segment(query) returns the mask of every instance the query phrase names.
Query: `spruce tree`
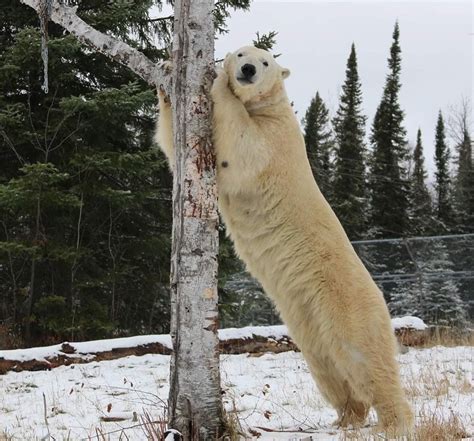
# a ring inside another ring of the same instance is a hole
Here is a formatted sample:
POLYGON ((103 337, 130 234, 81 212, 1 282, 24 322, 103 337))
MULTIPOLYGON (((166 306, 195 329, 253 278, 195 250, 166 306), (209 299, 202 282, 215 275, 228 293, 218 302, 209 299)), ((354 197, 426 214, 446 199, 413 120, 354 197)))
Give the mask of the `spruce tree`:
POLYGON ((421 282, 421 277, 420 280, 414 282, 410 281, 406 282, 407 281, 398 282, 394 288, 390 290, 390 299, 387 305, 392 316, 397 317, 406 316, 408 315, 423 318, 422 315, 423 310, 422 305, 421 290, 420 292, 421 282))
POLYGON ((331 159, 331 155, 333 148, 333 136, 329 121, 329 112, 323 100, 317 92, 306 112, 305 116, 302 122, 304 126, 304 136, 308 157, 314 177, 321 191, 327 200, 331 200, 331 176, 332 170, 331 159))
POLYGON ((458 156, 457 167, 454 185, 454 196, 457 225, 461 232, 470 233, 474 233, 474 171, 473 142, 466 127, 463 131, 463 137, 459 146, 457 146, 458 156))
POLYGON ((459 282, 454 279, 449 277, 449 273, 453 271, 454 266, 448 250, 446 244, 439 240, 434 240, 428 250, 420 264, 420 268, 422 272, 421 282, 419 285, 421 300, 421 307, 420 314, 422 319, 429 323, 453 326, 460 326, 466 324, 467 311, 467 305, 462 299, 459 288, 459 282), (437 275, 437 273, 448 273, 448 275, 437 275))
POLYGON ((451 181, 449 169, 450 153, 449 149, 446 143, 445 127, 442 112, 439 110, 435 136, 435 164, 436 168, 435 175, 435 183, 436 199, 435 201, 436 215, 438 222, 437 232, 441 234, 450 231, 453 224, 453 211, 451 197, 451 181))
POLYGON ((388 61, 389 71, 387 76, 382 98, 376 112, 372 128, 371 139, 373 150, 370 161, 369 182, 371 208, 370 209, 370 224, 373 236, 380 237, 400 237, 405 235, 409 229, 408 206, 409 189, 406 165, 408 154, 406 138, 406 131, 403 126, 404 114, 398 101, 401 84, 400 80, 401 66, 401 50, 399 42, 399 26, 396 22, 393 34, 393 40, 388 61))
POLYGON ((342 90, 339 107, 333 121, 337 144, 335 157, 334 188, 333 207, 350 239, 360 239, 366 234, 367 220, 366 168, 366 151, 364 143, 366 117, 361 113, 362 98, 361 85, 358 73, 355 45, 352 44, 351 51, 347 62, 346 77, 342 90))
MULTIPOLYGON (((168 300, 165 289, 169 267, 169 242, 171 218, 168 199, 171 183, 165 162, 158 157, 151 142, 156 118, 154 91, 127 69, 88 49, 54 23, 49 23, 49 94, 42 91, 43 75, 37 14, 30 8, 17 2, 2 1, 2 37, 0 43, 0 198, 0 290, 4 307, 0 312, 0 320, 11 324, 11 331, 33 344, 53 339, 82 339, 108 337, 113 333, 167 332, 168 300), (17 188, 25 188, 20 198, 15 196, 17 188)), ((78 14, 98 28, 111 33, 142 49, 155 61, 162 55, 155 47, 156 38, 148 13, 152 0, 116 4, 78 2, 78 14)))
POLYGON ((432 200, 426 184, 427 174, 424 163, 424 159, 421 130, 418 128, 416 145, 413 154, 413 170, 410 177, 410 195, 409 204, 410 226, 410 234, 418 236, 428 235, 432 232, 433 226, 432 200))

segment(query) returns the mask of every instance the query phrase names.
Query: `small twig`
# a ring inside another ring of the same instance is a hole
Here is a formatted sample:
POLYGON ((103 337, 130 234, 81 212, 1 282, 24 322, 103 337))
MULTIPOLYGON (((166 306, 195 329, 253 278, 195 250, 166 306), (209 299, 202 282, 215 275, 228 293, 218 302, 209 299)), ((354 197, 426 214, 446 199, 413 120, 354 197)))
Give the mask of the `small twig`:
POLYGON ((59 87, 60 86, 56 86, 54 94, 52 98, 50 106, 48 108, 45 125, 44 136, 44 145, 46 146, 48 145, 47 138, 48 131, 49 125, 49 120, 51 111, 54 105, 54 104, 57 94, 59 87))
POLYGON ((266 427, 260 426, 253 426, 257 429, 259 429, 266 432, 285 433, 318 433, 313 430, 302 430, 278 429, 274 429, 266 427))
POLYGON ((43 397, 44 415, 44 419, 47 430, 47 434, 46 436, 42 438, 42 440, 46 440, 51 438, 48 421, 47 416, 47 409, 45 393, 43 391, 43 397))
MULTIPOLYGON (((98 430, 100 431, 100 435, 105 439, 105 435, 108 435, 116 433, 125 431, 126 430, 132 429, 140 427, 143 427, 144 423, 140 423, 134 425, 120 428, 112 431, 106 432, 102 432, 100 429, 96 428, 96 434, 98 430)), ((155 421, 151 421, 151 423, 156 424, 162 423, 161 422, 161 420, 157 420, 155 421)), ((90 439, 91 438, 82 438, 81 441, 86 441, 90 439)))
POLYGON ((14 145, 8 136, 6 132, 2 129, 0 129, 0 132, 4 139, 4 140, 13 152, 22 166, 25 165, 25 162, 21 156, 16 149, 14 145))

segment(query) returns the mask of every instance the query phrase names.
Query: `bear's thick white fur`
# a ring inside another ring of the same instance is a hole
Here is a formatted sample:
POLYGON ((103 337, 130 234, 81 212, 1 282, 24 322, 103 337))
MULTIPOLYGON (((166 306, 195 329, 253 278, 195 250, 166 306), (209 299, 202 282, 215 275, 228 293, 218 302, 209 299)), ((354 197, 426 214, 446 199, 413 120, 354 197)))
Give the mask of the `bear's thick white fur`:
MULTIPOLYGON (((273 300, 297 345, 301 350, 320 391, 338 413, 338 425, 364 425, 370 406, 375 407, 379 421, 379 428, 395 435, 410 433, 413 426, 413 414, 401 386, 396 358, 397 347, 386 305, 381 293, 352 247, 339 221, 321 193, 313 178, 300 128, 285 92, 283 81, 290 72, 280 67, 270 53, 253 47, 243 47, 227 57, 213 85, 212 94, 214 105, 214 143, 217 159, 217 180, 220 212, 239 256, 273 300), (254 65, 256 72, 250 83, 243 79, 241 68, 245 63, 254 65)), ((171 110, 164 94, 160 92, 160 111, 157 140, 172 164, 173 156, 171 110)))

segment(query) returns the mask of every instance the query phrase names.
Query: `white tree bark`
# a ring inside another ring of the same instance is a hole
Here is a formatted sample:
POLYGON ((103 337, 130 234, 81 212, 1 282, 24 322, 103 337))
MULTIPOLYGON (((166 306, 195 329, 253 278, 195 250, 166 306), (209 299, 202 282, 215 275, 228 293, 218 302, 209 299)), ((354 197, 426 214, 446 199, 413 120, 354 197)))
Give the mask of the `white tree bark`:
POLYGON ((171 427, 180 431, 186 439, 216 439, 221 435, 223 427, 223 412, 220 386, 218 336, 217 293, 218 220, 215 177, 215 159, 211 143, 211 102, 209 94, 214 75, 214 53, 213 0, 176 0, 175 7, 173 58, 173 88, 172 93, 174 140, 176 151, 176 163, 174 171, 173 206, 173 231, 171 276, 172 314, 171 333, 174 349, 171 365, 170 405, 171 427))
MULTIPOLYGON (((151 85, 158 86, 162 85, 168 92, 170 88, 169 79, 161 64, 155 64, 142 53, 125 43, 106 34, 99 32, 76 15, 76 11, 77 7, 70 7, 63 4, 57 0, 53 0, 52 5, 50 19, 61 26, 76 37, 80 41, 96 51, 105 55, 123 65, 128 67, 151 85)), ((42 2, 45 0, 20 0, 20 2, 33 8, 37 13, 41 13, 42 2)))

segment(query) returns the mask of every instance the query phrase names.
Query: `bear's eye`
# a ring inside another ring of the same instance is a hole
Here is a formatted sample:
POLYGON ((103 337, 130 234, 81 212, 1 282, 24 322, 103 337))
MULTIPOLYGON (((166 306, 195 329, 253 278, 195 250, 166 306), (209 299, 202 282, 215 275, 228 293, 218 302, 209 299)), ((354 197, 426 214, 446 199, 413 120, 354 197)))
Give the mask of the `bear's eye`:
POLYGON ((240 53, 239 52, 238 57, 242 57, 243 55, 244 54, 240 53))
POLYGON ((263 64, 264 66, 268 66, 269 65, 267 61, 264 61, 263 64))

